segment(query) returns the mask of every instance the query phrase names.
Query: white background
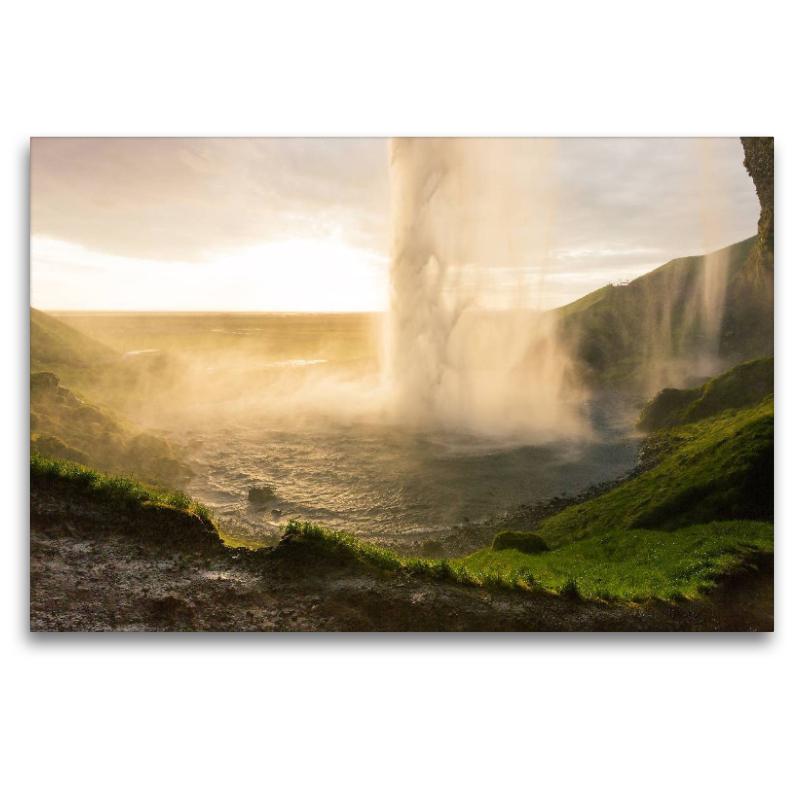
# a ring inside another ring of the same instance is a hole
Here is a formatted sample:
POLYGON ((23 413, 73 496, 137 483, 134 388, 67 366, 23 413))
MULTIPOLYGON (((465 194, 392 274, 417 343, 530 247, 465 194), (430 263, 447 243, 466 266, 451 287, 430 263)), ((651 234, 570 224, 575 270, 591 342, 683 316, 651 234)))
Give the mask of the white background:
POLYGON ((2 733, 3 793, 12 798, 449 797, 551 796, 561 798, 784 798, 796 794, 798 635, 796 575, 798 524, 790 509, 795 482, 789 450, 797 447, 797 359, 791 340, 800 299, 797 218, 797 27, 785 2, 734 2, 486 4, 415 2, 169 3, 163 1, 131 4, 102 2, 20 3, 4 7, 2 47, 2 159, 4 403, 2 733), (549 135, 770 135, 776 136, 778 379, 779 406, 776 635, 281 635, 29 635, 27 477, 28 136, 56 135, 380 135, 413 133, 549 135))

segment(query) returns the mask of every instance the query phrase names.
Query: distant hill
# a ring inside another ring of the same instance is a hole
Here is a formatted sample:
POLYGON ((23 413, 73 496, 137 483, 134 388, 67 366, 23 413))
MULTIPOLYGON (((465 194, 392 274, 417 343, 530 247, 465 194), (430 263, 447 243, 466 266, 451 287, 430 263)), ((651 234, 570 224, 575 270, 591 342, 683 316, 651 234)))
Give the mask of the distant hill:
MULTIPOLYGON (((697 314, 697 298, 702 296, 704 255, 676 259, 625 285, 604 287, 552 313, 558 315, 562 334, 584 380, 591 385, 615 385, 650 391, 668 385, 682 385, 704 376, 698 373, 701 355, 707 347, 697 314)), ((754 270, 754 261, 758 253, 758 238, 753 237, 718 251, 718 255, 728 261, 728 276, 719 347, 719 364, 713 365, 712 371, 773 352, 773 289, 771 276, 754 270)))
POLYGON ((31 369, 39 370, 59 367, 84 368, 92 369, 99 365, 118 360, 121 356, 110 348, 88 337, 70 326, 39 310, 30 308, 30 355, 31 369))
POLYGON ((698 303, 703 294, 704 255, 676 259, 626 285, 605 287, 553 312, 559 319, 562 333, 582 378, 591 386, 615 385, 651 392, 667 386, 685 386, 699 383, 703 370, 712 374, 742 362, 774 353, 774 140, 770 137, 743 137, 744 165, 753 180, 761 206, 758 235, 716 252, 728 262, 728 276, 717 358, 707 358, 712 351, 698 322, 698 303))
POLYGON ((31 345, 30 398, 30 445, 32 453, 82 464, 98 470, 121 474, 132 474, 145 481, 163 485, 181 484, 192 472, 184 462, 182 449, 165 438, 145 431, 119 412, 118 403, 108 403, 108 399, 134 385, 135 372, 125 366, 119 353, 41 311, 30 308, 31 345))

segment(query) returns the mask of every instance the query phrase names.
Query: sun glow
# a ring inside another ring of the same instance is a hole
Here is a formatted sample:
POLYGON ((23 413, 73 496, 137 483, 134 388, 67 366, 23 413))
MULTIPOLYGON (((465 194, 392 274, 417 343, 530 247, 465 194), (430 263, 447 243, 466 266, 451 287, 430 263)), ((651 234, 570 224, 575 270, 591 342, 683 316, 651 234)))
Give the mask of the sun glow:
POLYGON ((387 260, 369 252, 351 247, 337 234, 326 238, 288 238, 209 257, 201 262, 157 261, 110 255, 51 238, 31 237, 32 305, 43 309, 110 310, 185 310, 347 312, 384 310, 387 294, 387 260))

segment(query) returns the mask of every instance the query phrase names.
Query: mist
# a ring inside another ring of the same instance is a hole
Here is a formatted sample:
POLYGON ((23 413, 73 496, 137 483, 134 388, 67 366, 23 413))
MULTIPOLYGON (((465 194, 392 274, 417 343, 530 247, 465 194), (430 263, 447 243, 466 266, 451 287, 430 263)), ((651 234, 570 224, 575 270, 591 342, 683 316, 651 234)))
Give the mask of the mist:
POLYGON ((390 144, 390 171, 392 198, 391 295, 386 342, 386 377, 393 420, 412 426, 465 430, 486 434, 511 434, 542 440, 578 434, 584 428, 576 407, 580 397, 570 361, 552 318, 541 313, 543 292, 546 284, 557 195, 553 158, 554 141, 542 140, 484 139, 424 139, 394 139, 390 144))
MULTIPOLYGON (((271 419, 286 427, 365 424, 417 431, 464 433, 519 445, 590 436, 581 408, 586 398, 554 316, 543 311, 558 198, 554 141, 507 139, 400 139, 390 142, 388 153, 392 206, 392 221, 389 313, 382 315, 207 315, 204 320, 189 313, 160 328, 157 316, 142 317, 142 326, 154 326, 151 338, 129 323, 136 336, 116 340, 117 348, 131 355, 117 395, 126 395, 140 420, 169 428, 196 420, 271 419)), ((108 342, 109 330, 94 330, 108 342)))

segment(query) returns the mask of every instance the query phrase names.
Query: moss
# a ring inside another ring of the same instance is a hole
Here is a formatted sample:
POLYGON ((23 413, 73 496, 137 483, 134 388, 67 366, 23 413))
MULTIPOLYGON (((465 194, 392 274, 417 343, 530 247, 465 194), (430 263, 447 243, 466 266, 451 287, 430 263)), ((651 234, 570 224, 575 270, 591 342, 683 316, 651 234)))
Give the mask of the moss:
POLYGON ((671 388, 664 389, 645 405, 636 422, 637 429, 646 432, 652 432, 673 427, 681 423, 688 408, 702 393, 702 386, 691 389, 682 390, 671 388))
POLYGON ((636 423, 638 429, 647 432, 663 430, 709 418, 726 410, 740 408, 759 402, 774 392, 774 357, 766 357, 741 364, 700 386, 687 390, 665 389, 645 405, 636 423))
MULTIPOLYGON (((690 298, 700 296, 703 290, 704 256, 694 256, 674 260, 624 286, 607 287, 553 312, 567 347, 573 355, 581 378, 592 385, 610 385, 641 389, 660 381, 664 367, 675 363, 681 370, 707 345, 699 319, 689 316, 690 298)), ((720 250, 729 265, 728 282, 720 345, 722 354, 731 361, 740 361, 770 354, 773 348, 772 283, 764 278, 756 280, 749 270, 758 244, 757 236, 720 250)))
POLYGON ((633 530, 610 530, 541 554, 526 554, 516 549, 497 550, 488 548, 458 561, 472 577, 491 576, 495 582, 536 586, 568 596, 591 599, 632 601, 698 599, 732 574, 755 568, 770 557, 774 550, 774 533, 772 524, 752 521, 732 521, 693 526, 675 531, 633 530))
POLYGON ((536 554, 544 552, 549 549, 547 544, 542 537, 534 533, 521 531, 505 530, 497 533, 494 538, 492 545, 492 549, 496 551, 508 549, 512 549, 529 554, 536 554))
POLYGON ((46 456, 38 452, 32 452, 30 458, 30 471, 32 485, 38 482, 49 482, 59 484, 79 493, 88 493, 99 499, 127 508, 132 506, 147 507, 146 514, 162 514, 156 509, 163 508, 188 512, 193 516, 206 521, 210 521, 211 515, 208 509, 181 492, 159 489, 125 476, 102 474, 86 466, 46 456))
POLYGON ((718 520, 746 519, 772 520, 773 510, 774 402, 771 396, 759 404, 745 409, 728 411, 715 417, 679 427, 658 435, 649 440, 660 460, 653 468, 601 496, 568 508, 543 522, 536 530, 551 546, 608 531, 641 528, 672 529, 718 520))
POLYGON ((46 434, 32 433, 30 437, 30 444, 31 452, 47 457, 75 462, 80 464, 87 465, 91 462, 91 458, 88 453, 75 447, 69 445, 58 437, 46 434))
POLYGON ((44 455, 78 462, 102 471, 130 473, 145 481, 172 485, 179 484, 191 474, 191 469, 181 460, 179 452, 168 440, 140 430, 131 422, 116 413, 87 402, 62 385, 57 374, 47 371, 31 372, 31 431, 38 435, 31 438, 31 449, 44 455))

